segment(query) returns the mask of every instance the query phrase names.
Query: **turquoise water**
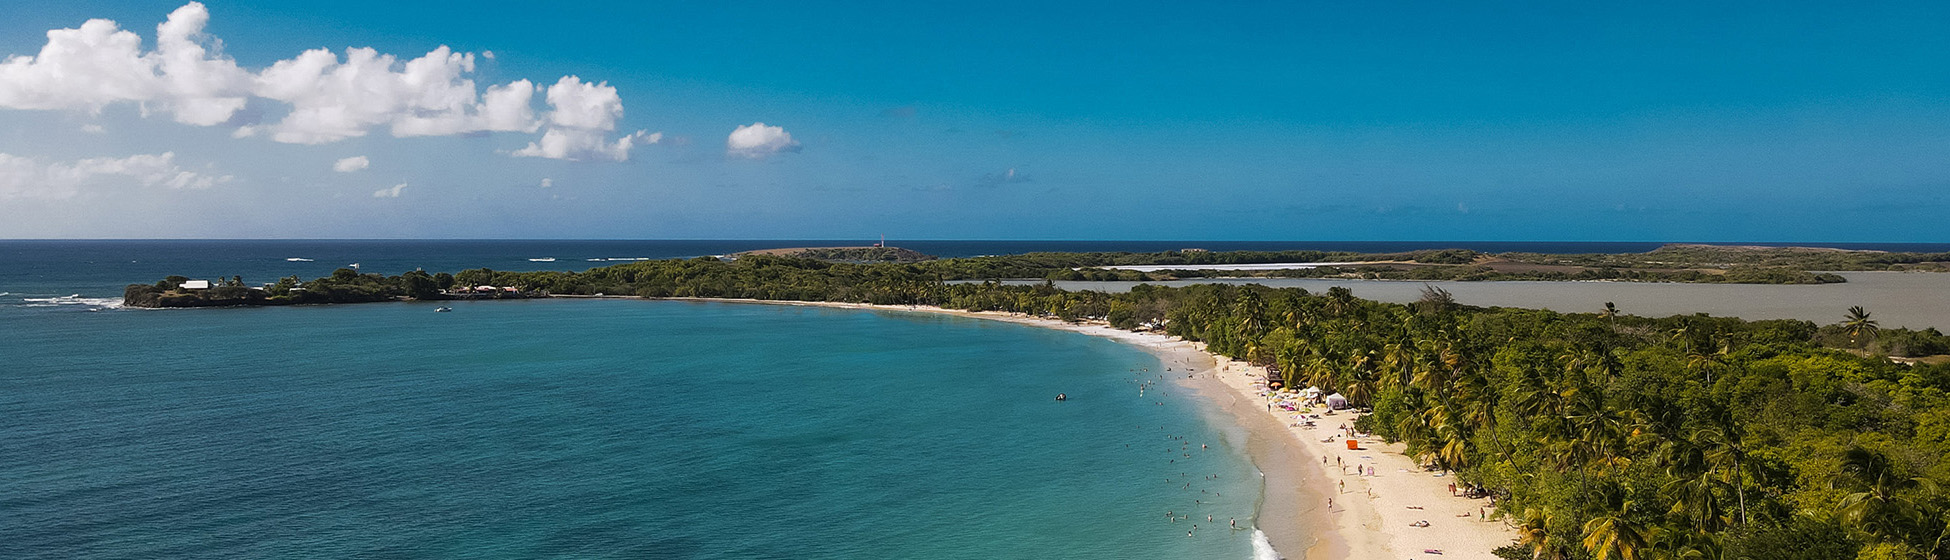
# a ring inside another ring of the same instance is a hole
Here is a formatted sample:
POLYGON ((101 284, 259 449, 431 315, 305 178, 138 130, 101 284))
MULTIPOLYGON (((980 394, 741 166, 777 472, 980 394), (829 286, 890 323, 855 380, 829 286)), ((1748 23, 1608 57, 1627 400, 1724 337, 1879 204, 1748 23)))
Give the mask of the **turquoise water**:
POLYGON ((1227 531, 1228 517, 1247 527, 1261 488, 1232 427, 1204 414, 1196 398, 1168 383, 1139 397, 1138 379, 1156 375, 1157 360, 1128 346, 1078 334, 955 317, 775 306, 610 300, 457 302, 451 314, 408 303, 249 309, 86 312, 81 306, 0 307, 0 557, 11 558, 1085 558, 1248 558, 1251 531, 1227 531), (1165 521, 1166 510, 1194 520, 1165 521))

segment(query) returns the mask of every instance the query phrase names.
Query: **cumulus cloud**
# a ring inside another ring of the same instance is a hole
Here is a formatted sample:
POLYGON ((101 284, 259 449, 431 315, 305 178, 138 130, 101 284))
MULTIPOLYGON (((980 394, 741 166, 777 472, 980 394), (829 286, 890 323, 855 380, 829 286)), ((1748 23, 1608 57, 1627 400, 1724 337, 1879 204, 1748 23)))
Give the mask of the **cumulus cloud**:
POLYGON ((576 76, 566 76, 547 89, 546 100, 551 109, 546 118, 548 127, 542 138, 513 153, 516 157, 538 157, 554 159, 626 161, 633 146, 641 144, 655 144, 661 140, 662 134, 640 130, 611 141, 607 135, 615 129, 615 122, 623 116, 623 106, 616 89, 605 83, 586 83, 576 76))
POLYGON ((532 132, 539 127, 530 104, 535 88, 526 79, 488 88, 485 95, 479 94, 474 82, 461 76, 474 70, 474 54, 453 52, 444 45, 422 57, 399 64, 396 57, 368 48, 348 48, 343 59, 324 48, 307 51, 295 58, 275 63, 256 77, 253 92, 260 97, 289 103, 291 110, 280 122, 268 126, 274 140, 289 143, 320 144, 365 135, 370 129, 386 125, 395 137, 433 136, 505 131, 532 132))
POLYGON ((120 158, 105 157, 81 159, 71 162, 44 162, 36 158, 0 153, 0 198, 37 198, 60 199, 72 198, 92 188, 129 184, 176 189, 205 189, 234 179, 228 175, 215 175, 186 170, 177 164, 172 151, 159 154, 141 154, 120 158))
POLYGON ((369 161, 367 157, 363 156, 355 156, 337 160, 332 167, 334 171, 342 173, 348 173, 366 169, 369 165, 369 161))
POLYGON ((249 74, 219 52, 221 43, 201 33, 210 16, 202 4, 192 2, 170 13, 165 22, 157 26, 156 50, 143 53, 142 38, 107 19, 90 19, 79 28, 47 31, 48 42, 36 56, 12 56, 0 65, 0 106, 19 109, 80 110, 97 113, 106 105, 118 102, 140 102, 146 111, 154 109, 170 113, 178 123, 207 126, 227 122, 247 102, 249 74))
POLYGON ((409 186, 405 183, 401 183, 389 188, 383 188, 373 192, 372 196, 376 198, 399 198, 403 190, 409 186))
POLYGON ((752 158, 761 158, 782 152, 797 152, 800 147, 799 143, 792 139, 791 135, 780 126, 769 126, 762 122, 756 122, 750 125, 739 126, 729 135, 726 142, 727 154, 752 158))
POLYGON ((514 155, 563 159, 626 160, 632 146, 655 142, 660 136, 641 131, 609 139, 624 111, 616 89, 604 83, 586 83, 572 75, 547 88, 546 99, 551 109, 546 118, 537 118, 533 103, 540 88, 526 79, 481 88, 468 76, 475 71, 476 56, 441 47, 410 61, 369 48, 347 48, 342 56, 326 49, 312 49, 253 73, 222 53, 222 42, 203 33, 211 14, 201 3, 192 2, 172 12, 157 28, 155 50, 144 51, 141 37, 107 19, 91 19, 75 29, 49 30, 47 44, 34 56, 13 56, 0 63, 0 109, 99 111, 114 103, 138 103, 145 115, 160 111, 187 125, 236 125, 233 137, 267 136, 278 143, 321 144, 362 136, 382 127, 395 137, 462 135, 495 132, 533 133, 547 127, 542 137, 514 155), (242 111, 253 99, 281 102, 290 109, 275 122, 256 124, 242 111))

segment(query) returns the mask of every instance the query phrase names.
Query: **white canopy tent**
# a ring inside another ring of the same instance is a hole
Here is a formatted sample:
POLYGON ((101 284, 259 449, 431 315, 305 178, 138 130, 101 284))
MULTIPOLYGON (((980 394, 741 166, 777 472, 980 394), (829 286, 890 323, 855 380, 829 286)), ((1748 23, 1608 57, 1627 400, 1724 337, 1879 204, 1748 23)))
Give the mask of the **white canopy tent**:
POLYGON ((1349 408, 1347 399, 1341 393, 1335 393, 1327 396, 1325 401, 1328 407, 1335 409, 1344 409, 1349 408))

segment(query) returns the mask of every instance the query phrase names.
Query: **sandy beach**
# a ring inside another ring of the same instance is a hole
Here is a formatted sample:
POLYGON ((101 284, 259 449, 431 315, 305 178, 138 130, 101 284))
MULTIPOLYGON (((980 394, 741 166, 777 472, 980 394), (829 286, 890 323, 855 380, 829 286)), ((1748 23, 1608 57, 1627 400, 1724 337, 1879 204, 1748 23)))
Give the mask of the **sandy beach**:
POLYGON ((1124 331, 1099 323, 1079 324, 998 312, 970 312, 933 307, 727 299, 673 298, 679 301, 706 301, 810 306, 940 314, 1004 321, 1106 337, 1144 349, 1172 367, 1189 369, 1190 374, 1175 379, 1210 399, 1248 432, 1247 450, 1257 468, 1266 475, 1266 491, 1257 524, 1275 550, 1285 557, 1313 559, 1452 558, 1495 560, 1492 549, 1513 543, 1517 535, 1504 522, 1478 517, 1490 511, 1488 501, 1452 495, 1449 484, 1455 480, 1438 471, 1426 471, 1402 452, 1402 445, 1357 438, 1359 449, 1348 449, 1340 425, 1351 425, 1357 416, 1346 410, 1327 415, 1324 409, 1289 411, 1272 406, 1261 385, 1265 372, 1260 368, 1205 352, 1204 345, 1160 334, 1124 331), (1313 427, 1303 426, 1309 414, 1322 414, 1313 427))

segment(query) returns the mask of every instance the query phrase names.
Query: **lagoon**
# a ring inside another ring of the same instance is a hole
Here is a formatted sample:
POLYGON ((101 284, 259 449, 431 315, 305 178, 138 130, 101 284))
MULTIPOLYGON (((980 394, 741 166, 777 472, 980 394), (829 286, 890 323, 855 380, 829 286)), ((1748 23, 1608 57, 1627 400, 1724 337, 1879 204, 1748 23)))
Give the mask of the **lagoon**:
MULTIPOLYGON (((1749 319, 1800 319, 1822 324, 1837 323, 1849 306, 1864 306, 1885 329, 1898 327, 1950 329, 1950 274, 1910 272, 1841 272, 1848 282, 1839 284, 1797 285, 1601 282, 1505 281, 1470 282, 1448 281, 1433 282, 1271 278, 1208 279, 1150 282, 1155 285, 1180 286, 1209 283, 1246 284, 1301 288, 1322 293, 1332 287, 1346 287, 1360 298, 1399 303, 1415 302, 1425 284, 1451 291, 1460 304, 1543 309, 1564 312, 1598 312, 1606 301, 1615 303, 1625 314, 1653 317, 1700 313, 1749 319)), ((1092 281, 1058 281, 1054 285, 1067 290, 1127 291, 1138 282, 1092 281)), ((1042 282, 1026 280, 1017 282, 1031 284, 1042 282)))

